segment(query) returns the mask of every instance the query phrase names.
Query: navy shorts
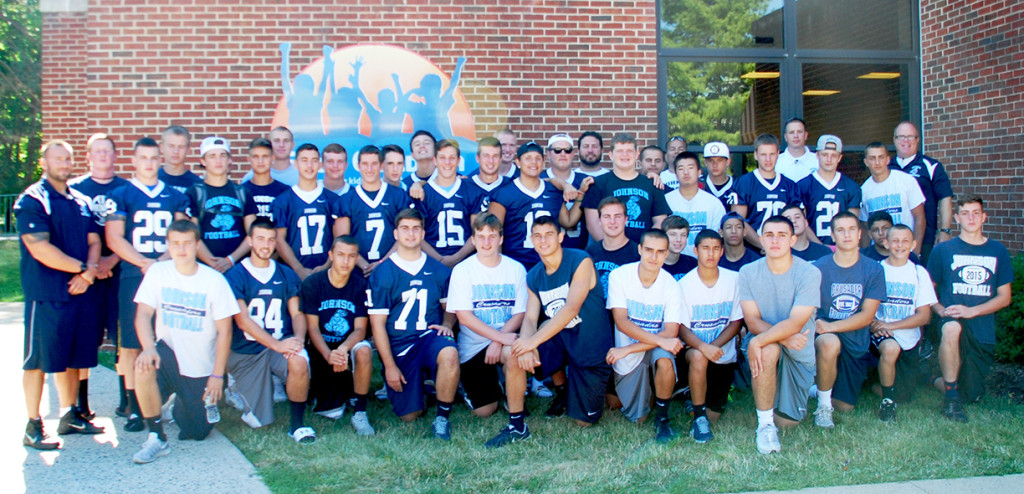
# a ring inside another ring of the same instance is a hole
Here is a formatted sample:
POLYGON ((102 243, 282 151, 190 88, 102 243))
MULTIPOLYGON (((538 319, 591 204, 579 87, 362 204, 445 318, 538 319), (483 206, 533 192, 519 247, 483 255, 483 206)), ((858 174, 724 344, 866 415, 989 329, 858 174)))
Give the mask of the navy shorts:
POLYGON ((98 362, 98 347, 96 341, 96 315, 94 299, 88 291, 83 294, 71 297, 68 302, 26 301, 25 306, 25 326, 23 370, 41 370, 46 373, 64 372, 68 369, 94 368, 98 362))
POLYGON ((838 356, 836 365, 837 369, 836 380, 832 392, 832 398, 854 406, 856 405, 863 385, 867 377, 873 359, 869 351, 857 356, 850 352, 843 346, 838 356))
POLYGON ((160 339, 155 346, 160 357, 160 366, 157 370, 157 381, 161 395, 161 403, 165 403, 173 392, 175 399, 172 415, 180 430, 179 440, 204 440, 214 427, 206 421, 205 403, 203 399, 208 378, 194 378, 181 375, 174 351, 164 342, 160 339))
POLYGON ((119 282, 117 296, 119 321, 121 330, 118 335, 117 345, 119 348, 136 349, 142 349, 136 332, 134 322, 136 314, 137 305, 134 301, 135 296, 142 281, 142 277, 131 277, 129 278, 122 278, 119 282))
POLYGON ((440 335, 433 331, 426 331, 423 336, 418 339, 411 345, 404 348, 400 351, 392 350, 395 362, 405 379, 402 392, 397 392, 389 386, 386 387, 395 415, 402 416, 426 409, 423 382, 427 378, 433 379, 436 374, 437 364, 437 357, 442 350, 448 347, 457 347, 455 340, 450 337, 440 335))
MULTIPOLYGON (((537 349, 540 357, 541 367, 536 376, 539 380, 550 376, 563 368, 567 368, 567 390, 568 416, 587 423, 596 423, 603 413, 606 390, 608 390, 612 369, 603 359, 597 360, 593 358, 595 351, 578 352, 578 345, 594 351, 593 344, 586 344, 587 338, 576 338, 576 332, 563 330, 554 337, 540 345, 537 349)), ((608 348, 604 348, 602 355, 607 354, 608 348)))
POLYGON ((96 281, 90 290, 94 290, 98 324, 97 331, 98 344, 102 346, 104 336, 116 345, 118 341, 119 314, 118 307, 118 297, 119 275, 118 270, 115 270, 113 277, 96 281))

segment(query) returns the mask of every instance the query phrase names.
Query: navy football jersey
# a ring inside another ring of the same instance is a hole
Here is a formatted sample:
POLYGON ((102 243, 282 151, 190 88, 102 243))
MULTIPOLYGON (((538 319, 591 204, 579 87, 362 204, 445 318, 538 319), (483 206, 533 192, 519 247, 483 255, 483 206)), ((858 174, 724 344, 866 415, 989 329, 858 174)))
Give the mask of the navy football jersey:
POLYGON ((727 212, 731 210, 731 205, 736 204, 736 194, 733 189, 736 182, 730 175, 724 185, 717 186, 710 180, 710 176, 705 176, 700 180, 703 185, 703 189, 710 193, 721 201, 723 206, 727 212))
POLYGON ((351 223, 351 234, 358 241, 360 253, 367 262, 379 261, 390 250, 394 243, 394 220, 398 213, 412 204, 405 191, 381 182, 381 188, 375 192, 368 192, 361 186, 354 187, 342 197, 342 207, 340 216, 349 218, 351 223))
POLYGON ((440 255, 445 256, 455 254, 468 242, 473 233, 471 222, 471 216, 479 212, 482 193, 476 188, 469 186, 467 181, 457 178, 451 189, 445 190, 432 179, 425 183, 423 200, 414 202, 414 207, 422 212, 426 220, 425 239, 440 255))
MULTIPOLYGON (((288 301, 293 297, 299 296, 301 285, 299 278, 289 267, 271 260, 268 268, 260 269, 253 266, 250 259, 246 258, 225 273, 225 277, 231 287, 236 299, 246 301, 249 317, 278 341, 293 335, 291 315, 288 308, 288 301)), ((233 322, 232 351, 244 354, 256 354, 266 348, 233 322)))
POLYGON ((277 228, 288 228, 285 240, 302 266, 313 269, 326 263, 333 238, 333 222, 340 216, 341 209, 338 196, 320 186, 311 191, 303 191, 296 185, 277 197, 272 204, 271 210, 277 228))
MULTIPOLYGON (((585 227, 585 219, 581 218, 578 224, 574 227, 565 231, 565 236, 562 244, 563 248, 585 249, 588 243, 589 237, 585 227)), ((576 172, 572 169, 568 183, 579 191, 583 181, 589 176, 576 172)), ((541 178, 551 179, 553 175, 550 168, 541 173, 541 178)), ((575 206, 579 205, 573 201, 565 202, 567 209, 571 210, 575 206)))
POLYGON ((185 194, 194 184, 204 182, 201 177, 187 169, 183 175, 168 175, 162 167, 158 171, 158 179, 165 183, 166 185, 183 194, 185 194))
POLYGON ((522 264, 528 269, 538 263, 540 259, 535 250, 530 237, 532 226, 535 218, 543 216, 553 216, 556 220, 563 204, 562 194, 548 182, 541 181, 541 187, 534 191, 528 190, 518 178, 496 190, 490 200, 505 207, 503 253, 522 264))
POLYGON ((482 181, 478 175, 472 175, 465 183, 474 188, 478 189, 481 196, 480 212, 487 210, 492 196, 499 188, 512 181, 509 177, 499 176, 499 179, 492 183, 488 184, 482 181))
POLYGON ((778 172, 770 183, 762 177, 759 170, 754 170, 739 178, 733 188, 736 195, 736 205, 747 206, 746 220, 759 234, 764 221, 770 217, 781 213, 782 209, 788 204, 799 201, 796 191, 796 184, 778 172))
POLYGON ((428 331, 429 326, 442 324, 444 315, 442 304, 446 303, 451 270, 436 260, 422 253, 420 260, 411 262, 401 259, 395 252, 376 268, 370 275, 367 311, 369 315, 387 315, 387 332, 393 355, 399 356, 428 331))
MULTIPOLYGON (((106 183, 97 182, 91 175, 87 174, 68 181, 67 185, 88 198, 90 211, 97 226, 102 232, 108 212, 114 209, 112 201, 106 196, 115 189, 129 182, 125 179, 115 176, 112 180, 106 183)), ((102 256, 109 256, 111 252, 106 245, 105 235, 101 235, 102 251, 102 256)))
MULTIPOLYGON (((174 219, 175 213, 182 213, 188 216, 192 216, 188 197, 158 181, 156 186, 152 188, 139 182, 134 178, 126 184, 111 192, 108 196, 113 202, 114 211, 107 213, 125 217, 125 238, 129 240, 137 252, 150 259, 157 259, 167 250, 166 241, 167 229, 174 219)), ((122 279, 142 276, 141 269, 130 263, 122 262, 122 279)))
POLYGON ((808 223, 818 238, 824 243, 830 245, 834 244, 831 234, 830 224, 832 217, 842 211, 860 207, 862 196, 860 186, 850 178, 838 172, 831 183, 825 183, 815 170, 797 184, 797 194, 805 209, 808 223))
POLYGON ((257 208, 257 217, 275 221, 271 207, 274 200, 279 196, 286 192, 291 188, 281 182, 274 180, 270 184, 264 185, 255 185, 250 181, 242 182, 242 187, 246 189, 255 204, 257 208))

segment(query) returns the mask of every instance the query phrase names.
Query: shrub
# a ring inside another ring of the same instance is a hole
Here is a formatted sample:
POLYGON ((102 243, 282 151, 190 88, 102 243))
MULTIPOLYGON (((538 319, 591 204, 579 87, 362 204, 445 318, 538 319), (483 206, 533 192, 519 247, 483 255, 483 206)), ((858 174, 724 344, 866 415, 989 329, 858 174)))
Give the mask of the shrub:
POLYGON ((1012 262, 1014 277, 1012 288, 1013 297, 1009 306, 998 312, 996 316, 997 326, 996 330, 997 336, 997 344, 995 348, 995 357, 998 361, 1024 364, 1024 252, 1013 257, 1012 262))

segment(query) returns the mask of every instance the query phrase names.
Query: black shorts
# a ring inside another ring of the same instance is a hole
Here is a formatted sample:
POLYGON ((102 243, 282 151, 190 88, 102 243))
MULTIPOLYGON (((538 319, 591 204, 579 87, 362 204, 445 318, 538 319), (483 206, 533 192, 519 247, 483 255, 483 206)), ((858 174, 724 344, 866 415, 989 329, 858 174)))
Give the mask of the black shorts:
POLYGON ((476 409, 496 402, 502 398, 502 392, 498 382, 499 377, 498 364, 485 364, 486 347, 460 366, 461 384, 466 394, 466 398, 471 409, 476 409))
MULTIPOLYGON (((956 319, 962 326, 959 344, 961 363, 958 379, 959 392, 964 402, 976 402, 984 395, 985 389, 984 382, 990 371, 993 361, 994 345, 980 343, 973 333, 970 320, 956 319)), ((944 317, 940 322, 944 324, 953 320, 944 317)))
POLYGON ((160 358, 160 365, 157 371, 157 380, 163 404, 174 392, 175 398, 173 410, 173 417, 180 428, 179 439, 187 439, 200 440, 205 439, 214 426, 206 421, 205 404, 203 398, 208 378, 194 378, 181 375, 174 351, 162 340, 157 342, 156 348, 160 358))
MULTIPOLYGON (((908 401, 914 397, 917 386, 927 369, 925 368, 926 360, 923 356, 925 346, 931 344, 925 338, 921 338, 912 350, 901 350, 895 365, 894 398, 897 402, 908 401)), ((876 338, 872 336, 870 349, 872 358, 869 367, 877 367, 880 356, 878 346, 885 340, 896 340, 891 337, 876 338)))
POLYGON ((120 315, 118 309, 118 299, 119 271, 115 270, 114 275, 110 278, 96 281, 90 290, 94 290, 98 324, 97 331, 98 344, 102 346, 104 336, 116 345, 118 341, 118 331, 120 315))
MULTIPOLYGON (((585 361, 593 364, 585 366, 576 358, 580 356, 571 354, 577 339, 564 330, 538 347, 541 362, 541 366, 535 377, 543 379, 564 368, 567 369, 567 386, 568 416, 587 423, 597 423, 603 412, 606 392, 609 388, 609 383, 612 367, 602 360, 599 364, 593 357, 585 361)), ((592 356, 596 350, 592 348, 586 353, 592 356)), ((603 351, 607 353, 607 347, 603 351)))
POLYGON ((88 292, 70 298, 68 302, 26 301, 25 306, 25 325, 23 370, 41 370, 46 373, 54 373, 63 372, 70 368, 75 369, 96 367, 98 360, 98 347, 96 341, 96 314, 92 296, 88 292))
POLYGON ((725 364, 719 364, 712 362, 708 363, 706 380, 707 384, 706 397, 705 403, 706 409, 719 413, 723 413, 727 405, 732 387, 734 376, 738 367, 736 362, 725 364))
POLYGON ((836 379, 832 391, 832 397, 837 400, 853 406, 857 404, 860 393, 867 376, 872 360, 871 354, 867 351, 860 355, 856 355, 848 351, 846 347, 841 345, 841 349, 837 359, 836 368, 837 368, 836 379))
MULTIPOLYGON (((309 403, 313 404, 313 412, 320 412, 332 410, 343 406, 349 398, 354 395, 354 377, 351 364, 348 370, 336 373, 333 368, 313 345, 308 345, 307 350, 310 362, 310 373, 309 403)), ((349 361, 354 363, 354 359, 349 361)))
POLYGON ((119 283, 117 295, 119 321, 121 330, 119 331, 117 345, 120 348, 135 349, 141 349, 134 323, 137 307, 134 298, 139 287, 142 281, 142 277, 122 278, 119 283))

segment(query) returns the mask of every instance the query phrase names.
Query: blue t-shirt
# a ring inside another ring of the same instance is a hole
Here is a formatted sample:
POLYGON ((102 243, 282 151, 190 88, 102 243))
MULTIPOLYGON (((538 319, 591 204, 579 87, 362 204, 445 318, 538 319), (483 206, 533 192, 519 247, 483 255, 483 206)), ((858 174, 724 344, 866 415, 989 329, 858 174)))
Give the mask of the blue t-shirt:
POLYGON ((673 264, 664 264, 662 268, 672 276, 674 280, 678 282, 680 280, 687 274, 694 269, 698 267, 698 262, 696 258, 683 254, 681 254, 678 260, 673 264))
MULTIPOLYGON (((86 197, 70 188, 67 194, 60 193, 44 178, 28 187, 17 199, 13 208, 19 235, 34 233, 45 233, 49 235, 49 242, 63 253, 85 263, 88 257, 88 233, 99 233, 86 197)), ((26 301, 64 302, 70 299, 67 283, 76 273, 65 272, 48 267, 34 258, 20 239, 21 260, 20 264, 22 288, 26 301)))
POLYGON ((828 245, 833 245, 830 222, 833 216, 843 211, 860 207, 862 196, 860 186, 850 178, 837 171, 832 183, 824 183, 817 172, 813 172, 798 183, 796 187, 798 196, 805 209, 809 227, 822 242, 828 245))
POLYGON ((673 214, 667 203, 663 191, 654 187, 653 182, 650 178, 639 174, 631 180, 624 180, 616 176, 614 172, 610 172, 597 177, 585 195, 582 206, 587 209, 597 209, 602 199, 613 196, 618 198, 625 204, 627 218, 625 230, 626 236, 635 242, 640 243, 643 232, 653 227, 653 217, 673 214))
MULTIPOLYGON (((971 245, 958 237, 936 245, 929 257, 927 268, 935 285, 939 302, 945 307, 960 304, 971 307, 987 302, 996 296, 998 287, 1015 281, 1011 259, 1007 249, 999 242, 989 238, 983 245, 971 245)), ((996 344, 995 333, 995 314, 988 314, 965 321, 965 326, 969 328, 980 343, 992 345, 996 344)))
MULTIPOLYGON (((112 200, 108 199, 107 194, 129 182, 125 179, 116 176, 110 181, 106 183, 100 183, 87 174, 68 181, 67 185, 88 198, 90 210, 97 225, 102 233, 107 214, 114 209, 112 200)), ((109 256, 111 252, 106 244, 105 235, 101 234, 102 256, 109 256)))
POLYGON ((376 262, 388 253, 394 243, 395 218, 399 212, 410 206, 411 202, 406 192, 382 182, 381 187, 377 192, 368 192, 361 186, 354 186, 341 199, 341 207, 339 216, 349 218, 351 222, 351 234, 358 241, 360 253, 367 262, 376 262))
POLYGON ((367 314, 387 315, 387 332, 393 354, 397 356, 430 331, 429 326, 442 324, 444 315, 442 304, 446 303, 451 269, 422 253, 420 260, 411 262, 401 259, 396 252, 378 266, 370 275, 367 314))
MULTIPOLYGON (((565 236, 561 246, 564 248, 570 248, 584 250, 588 244, 589 238, 585 225, 586 221, 582 218, 575 227, 565 230, 565 236)), ((583 181, 589 176, 580 173, 576 173, 575 170, 571 170, 570 177, 567 182, 579 191, 583 181)), ((541 178, 549 179, 554 177, 550 168, 541 173, 541 178)), ((572 208, 582 206, 573 201, 565 202, 567 209, 571 211, 572 208)))
MULTIPOLYGON (((276 339, 280 340, 293 335, 292 321, 287 302, 293 297, 299 296, 301 281, 289 267, 271 260, 271 264, 262 275, 259 269, 254 267, 249 259, 245 259, 226 272, 225 277, 230 285, 236 299, 246 301, 249 317, 276 339), (263 277, 266 273, 270 275, 262 282, 257 276, 263 277)), ((256 354, 266 348, 246 333, 234 322, 231 348, 233 352, 244 354, 256 354)))
POLYGON ((606 300, 608 295, 608 278, 610 273, 620 266, 641 260, 640 259, 639 248, 639 243, 629 240, 624 246, 618 249, 611 251, 606 250, 602 242, 595 242, 587 247, 586 251, 593 261, 603 296, 606 300))
POLYGON ((759 233, 764 222, 770 217, 781 213, 782 209, 788 204, 799 201, 795 183, 781 174, 776 172, 774 179, 769 182, 762 177, 759 170, 754 170, 737 179, 733 189, 736 200, 735 205, 747 206, 746 221, 759 233))
POLYGON ((194 216, 198 218, 202 242, 214 257, 223 257, 229 255, 243 242, 246 235, 244 217, 257 214, 258 210, 250 194, 238 184, 228 181, 224 186, 212 186, 203 182, 195 184, 187 193, 194 216))
POLYGON ((312 191, 301 191, 298 186, 294 186, 277 197, 272 204, 271 213, 276 220, 275 223, 278 228, 287 228, 285 241, 290 247, 301 265, 309 269, 313 269, 326 263, 328 259, 330 247, 333 241, 333 223, 341 214, 340 200, 337 195, 321 187, 312 191))
POLYGON ((745 265, 761 259, 761 255, 749 248, 746 248, 743 256, 738 261, 730 261, 724 252, 723 253, 718 263, 719 267, 731 270, 738 272, 741 267, 745 265))
POLYGON ((201 177, 187 169, 182 175, 171 175, 165 172, 164 168, 161 167, 158 171, 158 179, 163 182, 168 186, 181 193, 184 194, 195 184, 203 182, 201 177))
POLYGON ((451 255, 459 251, 469 240, 473 233, 471 222, 471 217, 479 211, 483 196, 479 189, 468 185, 467 181, 457 178, 451 189, 445 190, 432 179, 424 184, 424 199, 414 202, 413 206, 424 214, 425 220, 425 241, 443 256, 451 255))
POLYGON ((352 272, 346 284, 340 288, 334 287, 330 282, 327 269, 312 274, 303 281, 301 292, 301 305, 303 313, 317 316, 319 330, 327 346, 333 350, 340 346, 354 329, 357 318, 367 318, 366 306, 367 292, 366 281, 357 270, 352 272))
MULTIPOLYGON (((188 216, 192 216, 189 200, 186 196, 158 181, 156 186, 152 188, 133 179, 126 184, 111 192, 107 197, 112 200, 114 211, 108 213, 108 221, 111 214, 125 217, 124 234, 136 251, 143 256, 154 260, 160 257, 167 250, 166 239, 167 229, 173 221, 176 213, 182 213, 188 216)), ((121 279, 142 278, 142 273, 139 267, 127 262, 121 262, 121 279)))
MULTIPOLYGON (((844 268, 836 264, 833 256, 827 256, 813 263, 821 273, 820 293, 821 297, 820 305, 817 311, 817 318, 830 322, 847 319, 860 311, 864 300, 872 299, 880 302, 886 300, 884 272, 880 264, 873 260, 859 256, 857 262, 852 266, 844 268)), ((844 348, 855 356, 863 355, 869 348, 870 334, 869 325, 858 329, 837 334, 844 348)))
POLYGON ((505 209, 504 227, 503 254, 521 263, 528 270, 541 260, 534 249, 530 234, 534 220, 542 216, 553 216, 556 220, 563 204, 562 194, 550 183, 542 181, 540 187, 535 191, 531 191, 522 184, 518 178, 494 191, 490 202, 502 205, 505 209))
POLYGON ((257 207, 257 217, 274 221, 274 217, 271 208, 274 201, 277 197, 288 191, 290 187, 274 179, 270 184, 264 185, 255 185, 250 181, 242 182, 242 187, 246 189, 253 200, 257 207))

